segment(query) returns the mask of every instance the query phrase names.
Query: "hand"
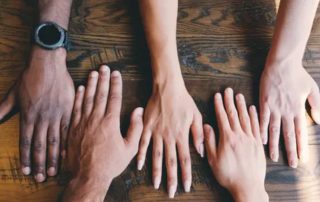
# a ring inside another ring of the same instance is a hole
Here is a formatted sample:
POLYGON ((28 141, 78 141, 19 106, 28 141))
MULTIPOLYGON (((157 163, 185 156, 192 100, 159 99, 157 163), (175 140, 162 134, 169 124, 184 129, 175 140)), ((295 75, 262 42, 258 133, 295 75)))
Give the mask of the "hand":
POLYGON ((305 111, 305 103, 307 98, 311 107, 311 114, 314 120, 319 124, 320 122, 320 97, 318 87, 316 83, 299 62, 291 61, 280 63, 267 63, 261 78, 260 91, 261 124, 260 126, 263 143, 266 144, 268 140, 268 124, 269 126, 269 148, 270 156, 273 161, 278 161, 279 153, 278 148, 280 132, 280 125, 282 125, 284 139, 289 165, 294 168, 297 167, 298 159, 305 161, 308 157, 308 141, 305 111))
POLYGON ((69 133, 67 160, 67 164, 74 177, 70 183, 65 198, 66 201, 96 201, 103 201, 112 180, 123 172, 137 152, 140 138, 143 128, 143 108, 138 108, 132 113, 130 125, 128 131, 128 137, 122 138, 120 127, 120 119, 122 96, 122 80, 119 71, 114 71, 111 75, 111 82, 110 79, 110 70, 106 66, 102 66, 99 73, 94 71, 89 75, 86 91, 82 85, 78 89, 74 105, 72 121, 69 133))
POLYGON ((41 182, 45 180, 46 174, 46 168, 48 168, 47 173, 50 177, 56 175, 58 167, 60 149, 65 150, 65 146, 68 127, 71 114, 74 97, 74 87, 73 82, 66 68, 66 52, 63 48, 51 51, 44 50, 38 47, 34 47, 31 56, 30 66, 25 70, 0 104, 0 120, 12 111, 14 107, 20 107, 20 161, 23 173, 28 176, 31 172, 31 166, 37 182, 41 182))
POLYGON ((268 197, 264 187, 264 183, 266 172, 266 162, 262 143, 260 138, 258 117, 255 106, 251 106, 248 114, 244 97, 241 93, 236 96, 236 105, 235 107, 233 93, 232 89, 228 88, 225 92, 224 97, 224 104, 220 93, 217 93, 214 98, 215 109, 219 130, 219 144, 216 146, 216 137, 213 130, 210 125, 205 125, 204 127, 206 154, 207 152, 208 161, 214 175, 219 183, 230 191, 236 201, 244 201, 248 202, 263 201, 268 201, 268 197))
POLYGON ((176 146, 178 150, 178 155, 182 172, 182 180, 184 184, 185 191, 189 193, 192 179, 191 170, 191 161, 189 147, 189 131, 191 127, 195 147, 199 154, 204 155, 202 117, 197 107, 192 98, 188 93, 182 81, 176 82, 172 81, 171 85, 166 84, 159 86, 155 85, 152 95, 147 105, 144 117, 144 129, 140 145, 138 157, 138 169, 141 170, 145 160, 147 150, 151 136, 153 140, 153 150, 152 154, 153 160, 153 179, 154 187, 158 189, 161 181, 162 169, 163 147, 164 145, 165 155, 165 162, 167 170, 168 190, 170 198, 173 198, 176 191, 178 181, 177 174, 177 157, 176 146))

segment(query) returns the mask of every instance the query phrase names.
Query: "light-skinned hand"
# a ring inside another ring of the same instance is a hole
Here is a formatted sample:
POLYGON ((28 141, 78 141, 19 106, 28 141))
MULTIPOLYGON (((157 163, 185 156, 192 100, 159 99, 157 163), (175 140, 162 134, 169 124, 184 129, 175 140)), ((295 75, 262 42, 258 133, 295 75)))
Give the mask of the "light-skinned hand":
POLYGON ((219 92, 214 96, 214 103, 219 131, 219 137, 218 144, 216 144, 216 136, 211 126, 206 124, 204 127, 205 140, 205 144, 208 161, 214 175, 218 182, 224 187, 230 191, 236 201, 241 202, 245 202, 268 201, 268 196, 265 190, 264 184, 266 172, 266 162, 262 142, 260 138, 258 116, 255 106, 250 107, 248 112, 243 94, 236 95, 236 105, 234 102, 233 90, 230 88, 225 89, 224 100, 219 92))
POLYGON ((167 171, 167 187, 170 198, 173 198, 177 188, 178 180, 178 159, 180 163, 182 174, 182 180, 186 192, 189 192, 192 180, 191 162, 189 146, 189 132, 191 128, 193 137, 194 145, 198 153, 202 156, 204 155, 203 135, 202 116, 192 98, 187 91, 182 80, 180 81, 171 82, 176 85, 168 85, 154 86, 152 95, 146 107, 144 118, 144 129, 137 158, 138 162, 138 169, 141 170, 146 158, 147 149, 151 139, 153 140, 152 163, 152 171, 153 181, 155 189, 158 189, 160 184, 162 175, 163 153, 165 153, 165 164, 167 171))
POLYGON ((308 138, 306 118, 306 110, 305 106, 307 99, 311 107, 311 113, 312 117, 316 123, 320 124, 320 97, 318 85, 304 68, 301 63, 289 61, 288 62, 280 63, 268 62, 262 75, 260 83, 260 122, 261 134, 264 144, 269 143, 269 150, 270 156, 273 161, 277 162, 279 157, 279 141, 281 126, 283 134, 284 140, 289 166, 295 168, 298 166, 298 159, 305 161, 308 159, 308 138))

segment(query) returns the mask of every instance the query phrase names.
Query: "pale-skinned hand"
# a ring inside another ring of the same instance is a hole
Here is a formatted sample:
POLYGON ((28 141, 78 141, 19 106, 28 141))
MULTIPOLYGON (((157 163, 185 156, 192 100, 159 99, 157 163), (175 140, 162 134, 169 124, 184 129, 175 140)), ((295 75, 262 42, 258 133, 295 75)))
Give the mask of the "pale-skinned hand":
POLYGON ((68 129, 74 98, 74 84, 67 70, 66 63, 66 51, 62 48, 51 51, 44 50, 35 46, 32 51, 29 66, 25 70, 0 104, 0 120, 10 113, 16 106, 20 111, 20 163, 23 174, 28 175, 33 173, 37 182, 41 182, 45 180, 47 174, 52 177, 57 174, 59 162, 60 150, 64 154, 68 129))
POLYGON ((68 139, 67 165, 73 175, 73 179, 70 183, 66 192, 65 201, 95 201, 102 201, 112 180, 123 172, 138 151, 138 147, 143 128, 143 108, 136 108, 132 114, 130 124, 126 138, 123 138, 120 129, 120 118, 122 98, 122 83, 121 74, 117 71, 112 72, 111 77, 109 67, 102 66, 99 73, 94 71, 89 76, 86 90, 82 85, 78 88, 74 105, 72 121, 70 128, 68 139))
POLYGON ((297 62, 288 61, 283 63, 268 62, 262 75, 260 83, 260 126, 262 139, 264 144, 269 143, 269 150, 270 156, 273 161, 278 161, 279 155, 279 146, 280 128, 282 125, 284 140, 288 161, 290 166, 295 168, 298 164, 298 159, 305 161, 308 159, 308 137, 306 119, 306 111, 305 106, 307 99, 311 107, 311 113, 312 117, 316 123, 320 124, 320 98, 319 89, 317 84, 303 67, 301 63, 297 62), (269 130, 269 139, 268 136, 268 128, 269 130))
POLYGON ((191 129, 193 136, 194 145, 198 153, 203 156, 204 152, 203 139, 202 117, 196 105, 186 89, 183 82, 176 82, 172 81, 172 85, 168 83, 160 86, 155 85, 153 89, 153 93, 146 107, 144 118, 144 129, 140 144, 139 152, 137 157, 138 163, 138 169, 141 170, 145 160, 148 146, 152 137, 153 142, 152 161, 152 172, 154 187, 158 189, 161 181, 163 157, 163 153, 165 153, 165 163, 167 171, 167 187, 170 198, 173 198, 176 191, 178 182, 177 169, 178 164, 177 155, 180 163, 182 174, 182 179, 186 193, 189 192, 192 180, 191 165, 191 161, 189 147, 189 132, 191 127, 191 129))
POLYGON ((264 183, 266 172, 266 162, 262 142, 260 138, 258 117, 255 106, 251 106, 248 113, 244 97, 241 93, 236 96, 236 104, 235 106, 232 88, 227 88, 224 94, 224 102, 220 93, 217 93, 214 98, 214 104, 219 130, 219 137, 218 144, 216 144, 216 137, 214 132, 210 125, 204 125, 205 144, 208 161, 214 175, 218 182, 224 187, 230 191, 236 201, 256 202, 257 201, 268 201, 268 197, 264 187, 264 183))

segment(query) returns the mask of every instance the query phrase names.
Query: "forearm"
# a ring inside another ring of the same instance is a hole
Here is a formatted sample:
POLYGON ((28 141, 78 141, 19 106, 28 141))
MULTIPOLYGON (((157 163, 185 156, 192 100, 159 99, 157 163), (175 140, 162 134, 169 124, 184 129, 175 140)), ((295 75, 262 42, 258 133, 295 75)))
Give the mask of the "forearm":
POLYGON ((168 79, 177 79, 181 81, 182 79, 177 50, 176 35, 177 18, 178 4, 178 0, 140 0, 140 8, 144 26, 146 38, 150 52, 152 70, 154 82, 162 82, 168 79))
POLYGON ((72 2, 74 0, 40 0, 38 1, 39 13, 39 21, 41 22, 48 21, 52 21, 63 27, 65 29, 69 28, 68 27, 72 2))
POLYGON ((304 52, 311 30, 313 24, 313 20, 320 0, 310 0, 306 1, 296 0, 282 0, 280 6, 278 13, 276 26, 273 38, 272 44, 269 55, 269 60, 281 62, 285 60, 292 59, 297 60, 302 60, 304 52))
POLYGON ((64 193, 63 200, 65 202, 99 202, 104 201, 104 199, 106 195, 112 180, 104 179, 95 180, 91 179, 80 179, 76 178, 72 180, 71 180, 64 193))

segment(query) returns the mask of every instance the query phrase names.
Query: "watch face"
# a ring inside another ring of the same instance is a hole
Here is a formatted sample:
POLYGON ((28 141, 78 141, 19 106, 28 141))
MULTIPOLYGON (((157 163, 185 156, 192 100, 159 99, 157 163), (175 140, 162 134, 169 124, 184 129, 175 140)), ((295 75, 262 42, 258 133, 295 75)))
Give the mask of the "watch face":
POLYGON ((63 46, 64 39, 65 37, 65 33, 63 29, 57 25, 53 23, 42 23, 44 24, 40 24, 36 29, 35 35, 35 39, 36 43, 44 48, 49 49, 55 49, 60 47, 63 46))

